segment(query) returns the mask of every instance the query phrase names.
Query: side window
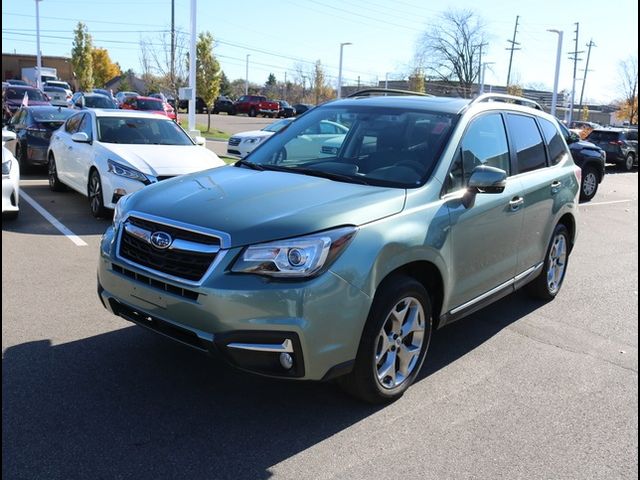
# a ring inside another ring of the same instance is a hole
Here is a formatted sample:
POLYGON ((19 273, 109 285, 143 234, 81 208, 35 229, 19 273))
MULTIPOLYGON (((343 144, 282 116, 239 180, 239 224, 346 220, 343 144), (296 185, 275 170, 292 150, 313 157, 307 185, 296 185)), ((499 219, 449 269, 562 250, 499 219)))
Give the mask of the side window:
POLYGON ((513 139, 517 157, 518 172, 521 173, 527 172, 546 167, 546 155, 542 139, 534 118, 529 116, 514 114, 507 114, 507 121, 511 135, 513 139))
POLYGON ((247 101, 246 100, 246 97, 245 96, 241 96, 238 100, 238 103, 243 102, 247 101))
POLYGON ((91 123, 92 123, 91 115, 87 114, 85 114, 82 119, 80 123, 78 128, 78 132, 83 132, 87 134, 90 140, 94 139, 93 138, 92 127, 91 123))
POLYGON ((563 156, 566 152, 565 146, 560 132, 556 126, 551 122, 545 119, 540 118, 539 121, 548 147, 551 165, 555 165, 561 161, 563 156))
POLYGON ((72 134, 78 131, 78 128, 83 115, 79 114, 80 115, 75 115, 71 117, 66 121, 65 126, 65 132, 72 134))
POLYGON ((627 140, 632 141, 637 141, 638 139, 638 134, 637 130, 630 130, 626 133, 627 139, 627 140))
POLYGON ((472 172, 476 166, 485 165, 500 168, 510 174, 510 164, 509 153, 504 123, 500 114, 495 113, 482 116, 473 120, 467 129, 461 142, 449 173, 447 191, 451 192, 466 187, 472 172))

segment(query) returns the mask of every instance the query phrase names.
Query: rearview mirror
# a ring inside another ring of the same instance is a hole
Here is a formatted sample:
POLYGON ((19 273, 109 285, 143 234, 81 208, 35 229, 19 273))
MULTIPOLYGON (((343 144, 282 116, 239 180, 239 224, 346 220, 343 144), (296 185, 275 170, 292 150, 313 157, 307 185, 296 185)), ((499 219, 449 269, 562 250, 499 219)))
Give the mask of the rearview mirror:
POLYGON ((86 132, 77 132, 73 134, 72 133, 71 139, 72 141, 80 143, 90 143, 90 139, 86 132))

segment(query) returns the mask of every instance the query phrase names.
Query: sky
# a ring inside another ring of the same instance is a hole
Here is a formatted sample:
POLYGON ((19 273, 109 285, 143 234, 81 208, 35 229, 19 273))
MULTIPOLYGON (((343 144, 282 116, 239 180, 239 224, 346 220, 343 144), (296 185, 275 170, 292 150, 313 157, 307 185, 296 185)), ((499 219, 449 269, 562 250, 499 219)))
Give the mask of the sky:
MULTIPOLYGON (((509 60, 508 41, 512 39, 517 15, 519 22, 516 39, 521 49, 514 52, 511 76, 521 85, 552 89, 555 69, 558 35, 546 30, 555 29, 564 31, 562 51, 559 90, 572 88, 573 64, 568 54, 575 49, 575 22, 579 23, 578 48, 582 60, 577 67, 576 98, 582 87, 588 43, 593 40, 584 97, 587 101, 610 102, 621 96, 619 62, 638 54, 638 3, 634 0, 609 2, 589 0, 486 1, 470 0, 270 0, 197 0, 196 31, 210 31, 216 40, 214 51, 228 79, 245 78, 246 59, 249 54, 249 81, 263 85, 271 72, 279 81, 295 79, 299 69, 311 69, 315 61, 320 60, 333 84, 337 84, 340 44, 350 42, 343 49, 343 85, 405 78, 411 68, 417 41, 425 30, 438 22, 438 14, 450 9, 470 9, 485 22, 489 45, 483 50, 483 61, 490 62, 486 71, 486 84, 506 84, 509 60)), ((41 50, 43 55, 70 56, 74 28, 78 21, 85 22, 96 46, 108 49, 111 58, 124 68, 140 72, 140 40, 159 46, 171 23, 171 0, 43 0, 39 4, 40 16, 41 50)), ((2 52, 36 54, 36 29, 35 0, 2 0, 2 52)), ((184 44, 188 46, 191 0, 175 0, 175 26, 184 44)))

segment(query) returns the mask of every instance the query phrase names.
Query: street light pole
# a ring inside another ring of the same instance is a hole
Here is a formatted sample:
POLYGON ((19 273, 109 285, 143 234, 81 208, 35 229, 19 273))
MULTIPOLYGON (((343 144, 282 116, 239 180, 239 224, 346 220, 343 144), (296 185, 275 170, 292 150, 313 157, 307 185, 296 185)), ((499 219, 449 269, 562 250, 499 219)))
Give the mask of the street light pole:
POLYGON ((496 63, 494 62, 483 62, 482 65, 479 94, 483 94, 484 92, 485 83, 486 69, 487 65, 491 65, 496 63))
POLYGON ((248 86, 249 82, 248 78, 249 70, 249 60, 250 54, 246 54, 246 63, 245 82, 245 95, 248 95, 248 86))
POLYGON ((42 83, 41 72, 42 64, 40 42, 40 35, 39 12, 39 2, 43 0, 35 0, 36 12, 36 41, 37 45, 36 62, 36 67, 37 72, 36 81, 36 87, 40 89, 42 88, 42 83))
POLYGON ((190 25, 191 29, 190 34, 189 69, 189 86, 191 93, 188 103, 188 126, 190 133, 195 130, 196 120, 196 100, 196 64, 197 60, 196 56, 196 6, 197 0, 191 0, 190 25))
POLYGON ((346 45, 351 45, 353 44, 349 42, 340 43, 339 69, 338 77, 337 94, 337 99, 341 98, 342 78, 342 73, 343 51, 343 47, 346 45))
POLYGON ((557 49, 556 62, 553 91, 552 95, 551 112, 550 112, 552 116, 556 116, 557 100, 559 78, 561 57, 563 37, 563 31, 558 30, 554 29, 548 29, 549 32, 557 33, 558 35, 557 49))

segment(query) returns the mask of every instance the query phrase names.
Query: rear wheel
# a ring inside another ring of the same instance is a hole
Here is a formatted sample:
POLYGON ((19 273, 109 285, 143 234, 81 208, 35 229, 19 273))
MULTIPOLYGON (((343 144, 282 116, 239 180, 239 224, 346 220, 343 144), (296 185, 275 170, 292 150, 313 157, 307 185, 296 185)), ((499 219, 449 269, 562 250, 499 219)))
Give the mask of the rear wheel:
POLYGON ((251 108, 249 111, 249 116, 252 117, 256 117, 257 112, 256 112, 255 108, 251 108))
POLYGON ((55 159, 53 154, 50 153, 48 163, 48 179, 50 190, 57 192, 65 191, 66 187, 59 179, 57 173, 57 169, 55 159))
POLYGON ((89 177, 88 188, 88 195, 91 213, 94 217, 99 218, 105 217, 107 213, 105 206, 104 208, 103 192, 99 173, 95 170, 92 170, 89 177))
POLYGON ((534 280, 527 285, 527 289, 530 294, 535 297, 544 300, 553 300, 559 292, 565 276, 569 258, 570 238, 568 230, 564 224, 558 224, 555 229, 548 247, 541 274, 534 280))
POLYGON ((29 171, 31 166, 29 162, 27 154, 26 149, 21 142, 16 143, 15 157, 20 167, 21 173, 25 173, 29 171))
POLYGON ((625 162, 621 164, 622 170, 627 172, 632 171, 635 160, 633 153, 629 152, 625 158, 625 162))
POLYGON ((395 275, 386 280, 379 288, 370 311, 359 346, 353 372, 338 380, 341 386, 352 395, 371 403, 383 403, 395 400, 401 396, 414 381, 419 372, 427 352, 430 340, 432 327, 432 316, 431 305, 428 294, 422 284, 410 277, 395 275))
POLYGON ((591 167, 587 167, 583 172, 581 189, 580 194, 580 199, 583 201, 590 201, 595 195, 597 191, 598 187, 598 177, 597 173, 595 169, 591 167))

